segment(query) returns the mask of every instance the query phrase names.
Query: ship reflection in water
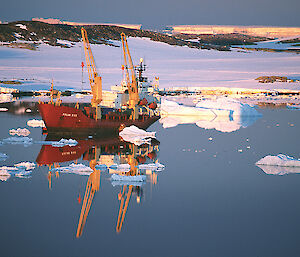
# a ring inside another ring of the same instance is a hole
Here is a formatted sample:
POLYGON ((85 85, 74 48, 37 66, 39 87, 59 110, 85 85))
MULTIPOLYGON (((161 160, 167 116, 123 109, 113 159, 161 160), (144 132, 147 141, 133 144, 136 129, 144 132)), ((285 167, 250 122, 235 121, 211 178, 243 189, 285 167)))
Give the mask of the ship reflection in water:
MULTIPOLYGON (((43 145, 40 151, 36 161, 39 166, 46 165, 49 167, 48 177, 50 189, 52 186, 52 181, 54 174, 57 179, 60 173, 70 173, 89 176, 87 182, 78 223, 76 235, 77 238, 81 236, 92 204, 95 193, 100 190, 100 179, 102 171, 111 174, 111 181, 113 186, 120 186, 120 190, 118 194, 118 198, 120 205, 117 219, 116 230, 118 234, 121 231, 129 204, 131 198, 135 196, 138 203, 140 202, 143 192, 143 184, 149 182, 153 184, 157 184, 157 172, 162 170, 164 166, 159 164, 157 156, 159 149, 159 142, 155 139, 149 144, 144 144, 139 146, 126 142, 115 136, 116 137, 96 138, 91 139, 87 138, 75 138, 79 144, 72 146, 55 147, 51 145, 43 145), (79 163, 80 160, 85 161, 89 161, 89 167, 79 163), (71 161, 75 162, 66 167, 66 163, 71 161)), ((55 138, 55 135, 48 136, 45 141, 58 140, 61 138, 55 138)), ((80 195, 77 201, 81 203, 80 195)))

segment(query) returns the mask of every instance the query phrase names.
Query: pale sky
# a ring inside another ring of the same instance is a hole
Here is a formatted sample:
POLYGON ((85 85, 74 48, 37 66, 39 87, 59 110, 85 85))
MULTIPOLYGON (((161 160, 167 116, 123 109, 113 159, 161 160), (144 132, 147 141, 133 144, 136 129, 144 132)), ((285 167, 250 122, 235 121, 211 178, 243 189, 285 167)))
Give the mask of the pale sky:
POLYGON ((262 25, 285 26, 295 26, 300 27, 300 0, 254 0, 250 1, 240 0, 146 0, 112 0, 108 1, 98 0, 50 0, 46 1, 30 0, 19 0, 15 1, 2 1, 1 6, 0 21, 30 20, 34 17, 53 18, 57 18, 70 21, 87 22, 127 23, 140 24, 147 28, 159 28, 165 25, 188 24, 221 25, 262 25))

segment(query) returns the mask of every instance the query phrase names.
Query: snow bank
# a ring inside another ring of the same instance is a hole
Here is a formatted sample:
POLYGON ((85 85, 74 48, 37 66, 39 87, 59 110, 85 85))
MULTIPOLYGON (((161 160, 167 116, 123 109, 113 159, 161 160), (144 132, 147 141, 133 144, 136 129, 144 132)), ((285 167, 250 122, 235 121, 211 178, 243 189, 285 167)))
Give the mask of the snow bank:
POLYGON ((112 174, 111 178, 112 182, 113 180, 118 181, 135 182, 142 182, 146 180, 146 176, 144 175, 128 176, 124 175, 112 174))
POLYGON ((159 171, 160 171, 164 170, 165 166, 165 165, 158 163, 151 163, 147 164, 141 164, 137 166, 139 168, 137 169, 144 170, 159 171))
POLYGON ((68 166, 51 169, 51 171, 70 174, 86 175, 90 175, 93 171, 91 168, 82 164, 75 164, 73 163, 68 166))
POLYGON ((146 143, 149 144, 151 143, 151 138, 155 138, 155 133, 157 132, 147 132, 133 125, 129 127, 125 127, 119 134, 123 139, 123 140, 128 142, 133 143, 136 145, 141 145, 146 143))
POLYGON ((12 176, 23 178, 28 176, 31 175, 32 171, 35 167, 36 166, 34 163, 28 162, 20 162, 22 163, 15 164, 14 167, 4 166, 0 167, 0 180, 5 181, 12 176))
POLYGON ((257 165, 264 165, 272 166, 291 167, 300 167, 300 159, 296 159, 292 157, 282 154, 277 154, 279 155, 275 156, 268 155, 264 157, 255 163, 257 165))
POLYGON ((22 24, 18 24, 14 25, 22 29, 27 30, 27 26, 22 24))
POLYGON ((39 120, 33 119, 32 120, 28 120, 27 123, 28 126, 36 128, 37 127, 45 127, 44 121, 43 120, 39 120))
POLYGON ((1 153, 0 151, 0 161, 3 161, 7 159, 8 157, 8 155, 4 153, 1 153))
POLYGON ((27 137, 30 133, 30 131, 28 129, 24 128, 16 128, 18 129, 13 129, 9 130, 9 134, 13 136, 14 136, 14 135, 27 137))
POLYGON ((9 144, 23 144, 24 146, 28 146, 32 144, 33 142, 32 138, 26 137, 10 137, 2 140, 4 141, 2 142, 9 144))

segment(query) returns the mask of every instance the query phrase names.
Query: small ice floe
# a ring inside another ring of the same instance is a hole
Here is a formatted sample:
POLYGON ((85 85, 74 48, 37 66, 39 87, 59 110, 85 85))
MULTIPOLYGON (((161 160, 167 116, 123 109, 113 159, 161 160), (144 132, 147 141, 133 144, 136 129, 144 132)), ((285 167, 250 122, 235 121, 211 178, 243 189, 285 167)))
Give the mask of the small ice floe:
POLYGON ((70 146, 75 146, 79 143, 76 140, 72 139, 62 139, 59 141, 55 141, 51 143, 53 145, 51 146, 58 147, 62 147, 67 145, 70 146))
POLYGON ((141 164, 137 166, 138 169, 143 170, 159 171, 160 171, 164 170, 165 166, 165 165, 158 163, 150 163, 148 164, 141 164))
POLYGON ((147 143, 145 144, 150 144, 152 138, 155 138, 155 133, 157 132, 147 132, 133 125, 129 127, 125 127, 119 134, 123 139, 123 140, 134 144, 138 146, 147 143))
POLYGON ((111 179, 112 180, 128 181, 132 181, 141 182, 146 180, 146 176, 144 175, 140 175, 130 176, 124 175, 112 174, 111 179))
MULTIPOLYGON (((9 93, 5 93, 7 94, 0 94, 0 103, 5 103, 12 102, 13 100, 13 95, 9 93)), ((8 110, 4 110, 6 111, 9 110, 7 108, 3 108, 3 109, 7 109, 8 110)))
POLYGON ((36 128, 37 127, 45 127, 44 121, 43 120, 39 120, 33 119, 32 120, 28 120, 27 123, 28 126, 36 128))
POLYGON ((1 153, 0 151, 0 161, 5 161, 8 157, 8 155, 4 153, 1 153))
POLYGON ((129 172, 130 170, 130 165, 128 164, 114 164, 112 165, 108 168, 115 170, 117 172, 129 172))
POLYGON ((282 154, 280 154, 276 156, 272 156, 270 155, 266 156, 257 162, 255 164, 259 167, 267 174, 279 175, 283 175, 293 173, 300 173, 300 159, 296 159, 292 157, 282 154))
POLYGON ((54 147, 59 147, 68 146, 66 145, 71 146, 75 146, 79 143, 76 140, 72 139, 62 139, 59 141, 35 141, 35 143, 39 144, 48 145, 52 145, 54 147))
POLYGON ((32 172, 36 165, 34 163, 28 162, 20 162, 22 163, 15 164, 14 167, 4 166, 0 167, 0 180, 5 181, 12 176, 23 178, 30 176, 32 172))
POLYGON ((9 130, 9 134, 13 136, 17 135, 18 136, 22 136, 27 137, 30 133, 30 131, 28 129, 24 128, 18 128, 16 129, 11 129, 9 130))
POLYGON ((89 175, 94 171, 91 168, 82 164, 75 164, 73 163, 68 166, 51 169, 51 171, 55 172, 71 174, 84 175, 89 175))
POLYGON ((20 163, 14 165, 14 166, 19 168, 23 168, 27 170, 31 170, 35 168, 36 164, 35 163, 27 162, 22 162, 20 163))
POLYGON ((8 137, 10 138, 3 139, 3 142, 7 144, 23 144, 25 147, 31 145, 33 142, 32 138, 26 137, 8 137))
POLYGON ((111 182, 113 186, 122 185, 126 185, 141 186, 145 183, 146 179, 146 176, 144 175, 128 176, 124 175, 112 174, 111 178, 111 182))
POLYGON ((279 154, 276 156, 272 156, 270 155, 266 156, 255 163, 257 165, 261 165, 278 166, 297 167, 300 167, 300 159, 296 159, 292 157, 283 154, 279 154))

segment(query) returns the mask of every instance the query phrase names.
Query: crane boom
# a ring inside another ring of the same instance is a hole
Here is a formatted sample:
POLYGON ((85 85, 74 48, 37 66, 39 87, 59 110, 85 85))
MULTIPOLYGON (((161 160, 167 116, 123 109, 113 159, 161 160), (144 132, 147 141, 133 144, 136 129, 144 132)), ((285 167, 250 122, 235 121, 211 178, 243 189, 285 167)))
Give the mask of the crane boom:
POLYGON ((83 28, 81 28, 82 37, 84 46, 84 50, 85 54, 87 67, 89 76, 89 80, 93 98, 92 97, 91 103, 93 107, 96 107, 97 112, 96 110, 97 116, 96 114, 96 119, 101 118, 101 111, 100 106, 99 106, 102 100, 102 78, 98 75, 96 67, 94 58, 92 53, 87 34, 87 31, 83 28))
POLYGON ((124 65, 126 77, 126 81, 128 89, 129 97, 129 108, 133 109, 134 113, 133 118, 136 119, 138 114, 137 111, 137 105, 139 100, 138 87, 137 81, 133 64, 128 45, 125 33, 121 33, 121 37, 123 53, 124 57, 124 65))

